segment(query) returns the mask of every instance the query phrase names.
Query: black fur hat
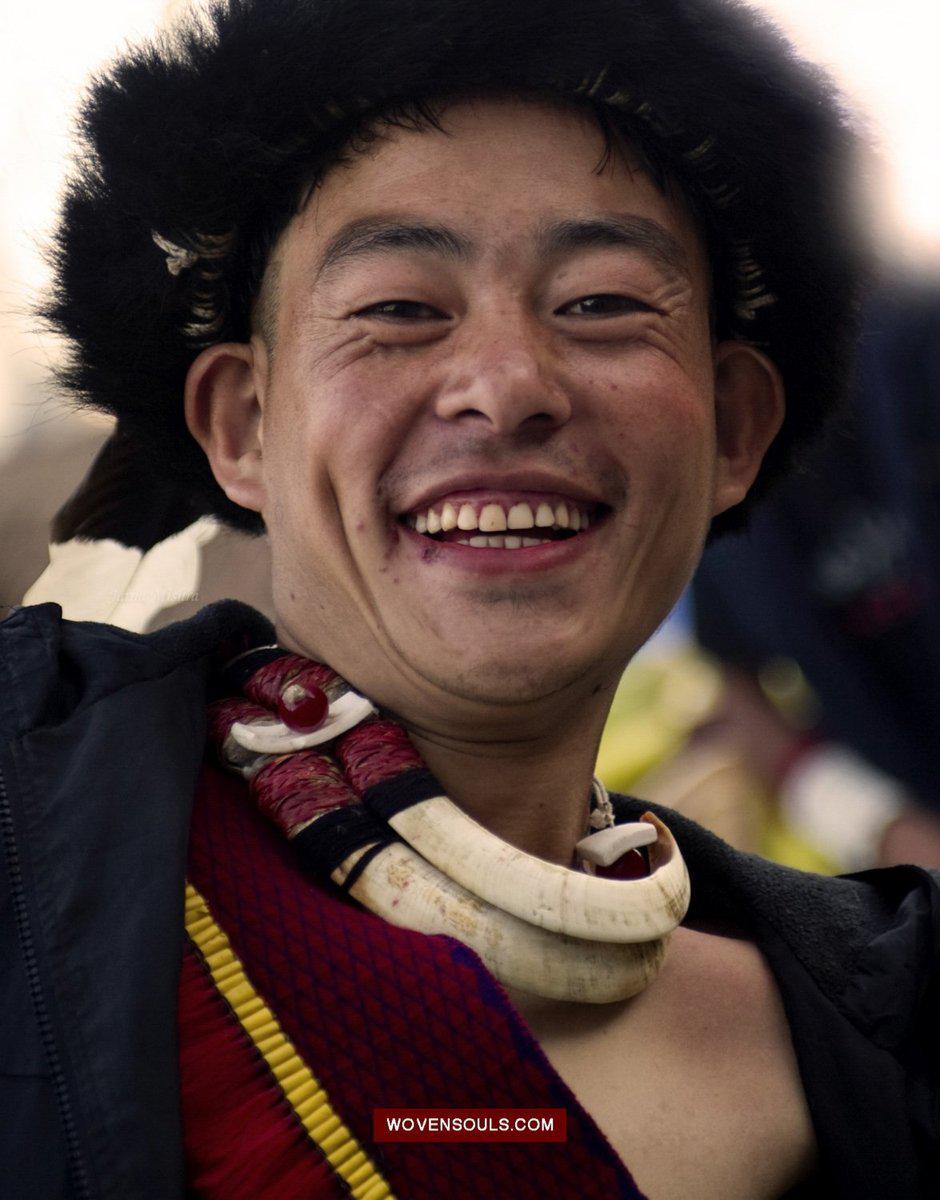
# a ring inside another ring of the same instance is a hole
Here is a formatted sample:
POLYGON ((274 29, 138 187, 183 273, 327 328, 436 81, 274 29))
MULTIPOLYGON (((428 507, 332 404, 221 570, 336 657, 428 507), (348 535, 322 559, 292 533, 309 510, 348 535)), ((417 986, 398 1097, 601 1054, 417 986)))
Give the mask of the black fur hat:
MULTIPOLYGON (((829 82, 795 56, 780 35, 747 8, 727 0, 307 0, 223 0, 209 16, 179 28, 172 37, 126 54, 94 83, 81 112, 83 144, 79 170, 69 185, 55 249, 56 288, 45 314, 75 349, 64 379, 81 402, 113 413, 159 473, 176 478, 198 508, 247 529, 260 529, 259 517, 227 501, 183 420, 184 375, 199 349, 216 341, 248 338, 251 307, 272 242, 296 210, 300 193, 376 115, 464 93, 491 89, 556 93, 589 106, 633 140, 655 173, 674 179, 689 199, 710 249, 715 279, 717 333, 744 338, 766 349, 784 374, 788 415, 757 482, 759 492, 819 426, 844 389, 852 348, 862 256, 846 199, 852 136, 829 82)), ((740 505, 723 523, 740 520, 740 505)))

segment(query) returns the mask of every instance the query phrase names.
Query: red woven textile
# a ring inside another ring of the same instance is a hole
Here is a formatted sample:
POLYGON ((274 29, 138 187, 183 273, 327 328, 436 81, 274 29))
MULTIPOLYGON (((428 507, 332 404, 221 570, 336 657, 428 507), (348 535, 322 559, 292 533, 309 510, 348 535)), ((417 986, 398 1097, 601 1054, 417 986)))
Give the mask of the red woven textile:
POLYGON ((197 953, 187 944, 182 965, 178 1005, 180 1045, 181 1100, 188 1189, 201 1200, 335 1200, 348 1194, 296 1117, 264 1061, 217 990, 197 953))
POLYGON ((189 875, 227 935, 252 982, 327 1093, 332 1106, 365 1148, 400 1200, 572 1200, 642 1200, 642 1195, 600 1131, 549 1063, 497 983, 472 952, 451 938, 429 937, 392 926, 339 897, 335 888, 315 884, 297 865, 288 842, 256 812, 242 781, 206 764, 201 775, 191 831, 189 875), (371 1139, 372 1109, 393 1106, 434 1107, 560 1107, 568 1110, 567 1144, 374 1144, 371 1139))

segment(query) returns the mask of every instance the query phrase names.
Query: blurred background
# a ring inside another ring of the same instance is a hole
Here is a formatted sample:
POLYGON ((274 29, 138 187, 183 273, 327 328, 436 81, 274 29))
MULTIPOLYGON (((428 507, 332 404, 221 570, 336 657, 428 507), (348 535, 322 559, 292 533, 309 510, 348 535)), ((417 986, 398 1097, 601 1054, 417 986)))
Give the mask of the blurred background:
MULTIPOLYGON (((810 869, 847 872, 904 860, 940 865, 940 285, 940 98, 935 57, 940 11, 930 0, 758 0, 753 5, 779 23, 808 58, 824 66, 839 80, 871 147, 859 180, 859 198, 870 217, 884 265, 884 281, 866 313, 852 409, 796 479, 772 498, 747 531, 711 547, 691 591, 623 678, 601 749, 598 772, 607 785, 678 807, 741 847, 810 869)), ((189 5, 183 0, 90 0, 79 6, 55 0, 11 0, 0 15, 0 517, 0 606, 56 598, 71 617, 107 620, 140 630, 163 624, 230 593, 268 611, 265 545, 202 520, 182 526, 168 546, 110 544, 90 566, 70 557, 81 518, 71 511, 50 535, 53 518, 85 476, 110 432, 105 419, 70 413, 57 398, 50 376, 60 351, 29 314, 48 281, 43 254, 68 166, 74 105, 89 77, 125 43, 153 33, 189 5)))

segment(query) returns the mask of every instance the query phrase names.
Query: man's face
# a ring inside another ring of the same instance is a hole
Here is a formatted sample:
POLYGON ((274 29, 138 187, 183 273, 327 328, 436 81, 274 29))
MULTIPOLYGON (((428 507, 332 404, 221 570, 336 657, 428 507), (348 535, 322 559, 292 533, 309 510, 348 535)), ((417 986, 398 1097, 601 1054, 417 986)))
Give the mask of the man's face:
POLYGON ((443 694, 494 704, 608 686, 670 608, 692 571, 719 500, 707 268, 701 242, 684 208, 616 153, 598 174, 604 140, 593 122, 574 111, 512 99, 456 105, 443 115, 444 131, 398 132, 332 172, 280 241, 275 350, 255 368, 262 411, 259 501, 272 543, 275 605, 284 634, 327 660, 384 703, 430 711, 443 694))

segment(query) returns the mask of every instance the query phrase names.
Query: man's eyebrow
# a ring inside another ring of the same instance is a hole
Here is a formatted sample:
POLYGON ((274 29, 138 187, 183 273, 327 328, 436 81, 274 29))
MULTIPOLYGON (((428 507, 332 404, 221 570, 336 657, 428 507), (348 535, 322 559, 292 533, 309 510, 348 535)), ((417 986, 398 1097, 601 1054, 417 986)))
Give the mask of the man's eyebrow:
MULTIPOLYGON (((548 258, 593 248, 615 248, 635 250, 651 259, 669 275, 689 278, 690 270, 687 255, 678 239, 659 223, 639 215, 614 215, 601 217, 567 219, 544 226, 537 233, 535 243, 540 257, 548 258)), ((455 261, 470 261, 479 250, 467 237, 444 225, 385 218, 365 218, 344 226, 327 242, 317 273, 317 282, 348 262, 370 255, 409 251, 420 251, 455 261)))
POLYGON ((685 250, 677 238, 657 222, 645 217, 630 215, 621 215, 598 218, 569 219, 546 226, 537 235, 537 246, 544 256, 557 256, 583 249, 598 248, 616 248, 636 250, 652 260, 669 275, 690 278, 690 264, 685 250))
POLYGON ((428 252, 453 260, 468 260, 474 249, 469 239, 442 225, 406 222, 395 220, 368 218, 350 223, 335 234, 326 245, 317 274, 318 280, 351 260, 369 255, 408 250, 428 252))

